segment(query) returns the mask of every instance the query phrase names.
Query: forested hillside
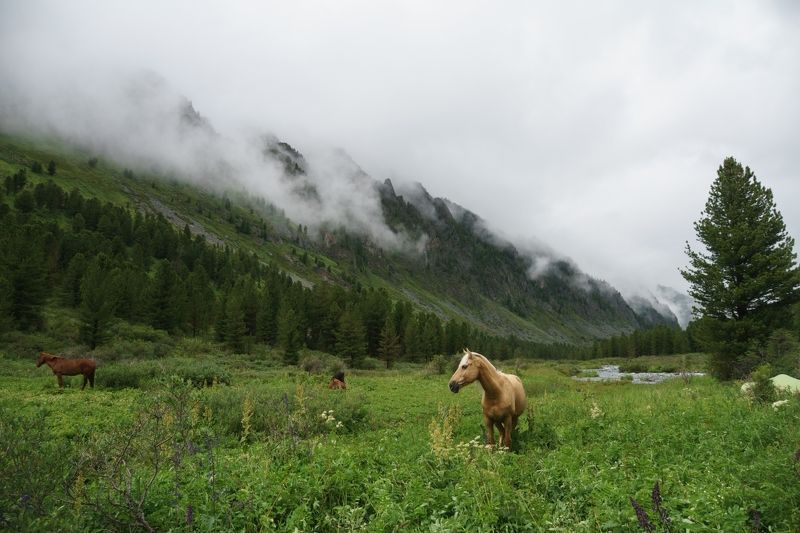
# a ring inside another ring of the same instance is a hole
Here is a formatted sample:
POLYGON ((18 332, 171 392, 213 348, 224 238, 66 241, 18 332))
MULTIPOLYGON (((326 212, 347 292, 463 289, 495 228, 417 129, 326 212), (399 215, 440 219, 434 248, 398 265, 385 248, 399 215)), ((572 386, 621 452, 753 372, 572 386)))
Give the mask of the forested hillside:
MULTIPOLYGON (((37 331, 54 313, 65 324, 41 339, 41 350, 80 344, 93 349, 108 341, 117 323, 140 324, 178 336, 210 336, 241 353, 260 343, 282 348, 287 362, 295 363, 301 347, 334 353, 357 367, 367 356, 380 358, 388 365, 398 360, 421 361, 468 346, 504 358, 519 356, 559 357, 587 355, 591 348, 565 344, 632 330, 641 322, 614 289, 588 278, 588 287, 578 288, 571 280, 579 273, 565 261, 534 282, 528 275, 530 262, 509 245, 499 246, 482 232, 478 218, 466 211, 454 216, 446 201, 428 198, 435 216, 428 215, 396 193, 389 182, 379 186, 387 225, 410 234, 428 236, 421 255, 385 251, 364 238, 335 227, 317 237, 285 217, 279 208, 240 190, 217 194, 164 177, 120 167, 97 156, 55 143, 35 142, 0 136, 0 225, 0 314, 3 331, 37 331)), ((300 178, 303 172, 299 152, 281 143, 281 160, 300 178)), ((301 187, 298 194, 314 195, 313 187, 301 187)))

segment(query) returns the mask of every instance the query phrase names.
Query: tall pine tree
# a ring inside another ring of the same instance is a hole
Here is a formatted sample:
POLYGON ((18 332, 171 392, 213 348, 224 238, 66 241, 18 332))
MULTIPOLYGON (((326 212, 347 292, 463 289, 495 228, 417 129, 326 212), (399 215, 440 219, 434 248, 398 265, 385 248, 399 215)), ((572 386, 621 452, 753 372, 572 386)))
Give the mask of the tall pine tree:
POLYGON ((800 272, 795 262, 794 241, 788 234, 781 215, 774 202, 771 190, 762 185, 748 167, 743 168, 734 158, 727 158, 719 168, 703 213, 694 225, 699 242, 705 247, 705 252, 694 251, 687 242, 686 250, 691 265, 680 273, 690 284, 690 294, 696 302, 695 313, 701 320, 701 337, 712 356, 712 373, 723 379, 736 378, 748 373, 756 362, 746 359, 745 354, 753 344, 764 342, 772 330, 791 325, 791 307, 800 297, 800 272))
POLYGON ((87 345, 92 349, 105 342, 112 319, 116 303, 113 297, 109 281, 110 277, 101 265, 103 258, 101 256, 91 262, 81 281, 81 293, 79 338, 81 342, 87 345))
POLYGON ((385 362, 386 368, 391 368, 394 363, 399 357, 401 349, 400 340, 395 328, 393 317, 389 316, 385 321, 384 327, 381 331, 378 352, 379 357, 385 362))

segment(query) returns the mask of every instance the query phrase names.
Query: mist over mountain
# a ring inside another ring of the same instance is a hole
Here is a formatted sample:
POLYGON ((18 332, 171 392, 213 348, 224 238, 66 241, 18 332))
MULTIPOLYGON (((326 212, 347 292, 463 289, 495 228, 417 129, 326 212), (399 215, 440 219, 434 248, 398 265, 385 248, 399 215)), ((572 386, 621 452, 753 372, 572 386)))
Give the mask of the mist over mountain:
POLYGON ((638 295, 631 296, 625 299, 631 307, 636 313, 643 327, 649 327, 666 324, 678 327, 679 321, 669 306, 650 294, 649 297, 638 295))
POLYGON ((687 294, 679 292, 673 288, 661 285, 656 286, 656 293, 661 301, 665 303, 676 317, 682 328, 686 328, 692 317, 693 300, 687 294))
POLYGON ((38 98, 26 98, 11 89, 0 96, 0 119, 5 131, 60 138, 125 166, 167 176, 223 194, 233 191, 264 199, 306 230, 307 246, 341 261, 350 261, 358 271, 376 273, 393 284, 404 285, 412 279, 417 288, 403 291, 413 300, 439 314, 464 314, 473 322, 500 333, 549 342, 582 341, 652 325, 677 323, 668 307, 641 299, 626 302, 615 288, 581 271, 573 262, 533 240, 519 247, 489 228, 487 222, 468 209, 445 198, 433 198, 421 183, 380 181, 367 174, 344 150, 327 147, 296 147, 267 130, 220 133, 193 103, 153 72, 142 72, 74 94, 48 94, 48 106, 37 106, 38 98), (419 290, 442 296, 442 302, 418 297, 419 290))

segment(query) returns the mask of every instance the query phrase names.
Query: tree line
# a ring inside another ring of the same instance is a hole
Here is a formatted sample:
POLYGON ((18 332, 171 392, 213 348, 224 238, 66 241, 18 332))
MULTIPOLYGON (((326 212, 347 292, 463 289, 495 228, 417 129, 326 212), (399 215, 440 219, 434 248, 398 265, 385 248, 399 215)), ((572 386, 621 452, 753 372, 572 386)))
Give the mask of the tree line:
POLYGON ((683 330, 677 327, 659 326, 645 330, 638 330, 626 335, 621 335, 595 341, 592 346, 592 358, 609 357, 635 357, 649 355, 664 355, 688 353, 702 350, 694 334, 694 328, 691 323, 687 330, 683 330))
POLYGON ((519 357, 558 358, 584 358, 590 356, 590 347, 542 344, 492 334, 459 320, 447 320, 404 301, 394 301, 385 290, 320 283, 307 288, 276 267, 243 250, 210 244, 203 235, 193 235, 188 226, 178 230, 163 215, 148 213, 85 197, 76 189, 67 192, 51 180, 31 184, 24 169, 5 179, 5 187, 0 192, 0 222, 4 230, 0 236, 0 330, 32 331, 43 326, 45 306, 54 305, 75 309, 80 322, 77 340, 92 349, 107 342, 114 320, 146 324, 175 336, 210 336, 234 351, 247 351, 259 343, 282 348, 287 363, 297 363, 299 349, 306 348, 337 354, 353 366, 361 365, 367 356, 382 359, 388 367, 397 361, 425 362, 437 354, 450 354, 467 347, 504 359, 519 357))

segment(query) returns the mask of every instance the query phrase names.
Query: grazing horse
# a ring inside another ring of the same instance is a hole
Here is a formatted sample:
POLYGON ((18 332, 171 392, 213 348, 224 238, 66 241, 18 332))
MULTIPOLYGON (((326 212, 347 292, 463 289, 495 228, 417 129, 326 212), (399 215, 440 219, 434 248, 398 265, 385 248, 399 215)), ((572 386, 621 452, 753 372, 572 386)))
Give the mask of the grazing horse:
POLYGON ((347 387, 344 381, 344 371, 338 371, 332 378, 328 386, 329 389, 334 390, 346 390, 347 387))
POLYGON ((50 354, 46 352, 40 352, 37 362, 37 368, 44 364, 48 365, 57 378, 60 388, 64 388, 63 377, 65 375, 71 376, 81 374, 83 375, 83 384, 80 390, 84 390, 87 380, 93 389, 95 369, 96 371, 96 361, 89 359, 68 359, 50 354))
POLYGON ((489 444, 494 445, 494 425, 498 428, 500 436, 500 445, 510 448, 511 444, 511 430, 516 427, 519 417, 525 410, 527 401, 523 385, 519 377, 498 371, 488 359, 479 353, 464 350, 464 354, 455 372, 449 382, 449 389, 456 394, 462 388, 478 379, 484 391, 481 403, 483 410, 483 417, 489 444))

